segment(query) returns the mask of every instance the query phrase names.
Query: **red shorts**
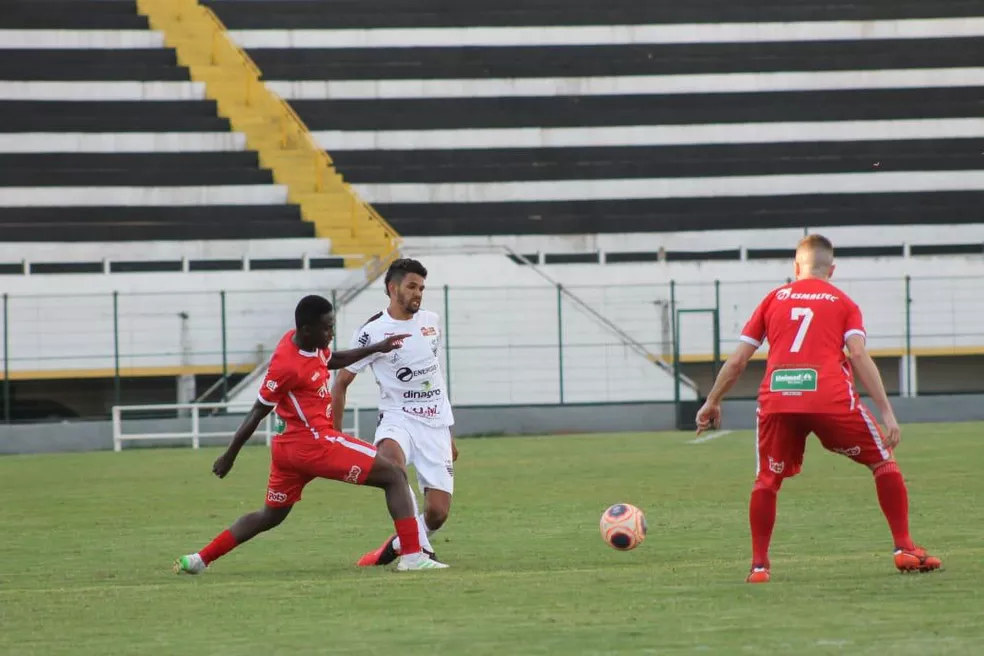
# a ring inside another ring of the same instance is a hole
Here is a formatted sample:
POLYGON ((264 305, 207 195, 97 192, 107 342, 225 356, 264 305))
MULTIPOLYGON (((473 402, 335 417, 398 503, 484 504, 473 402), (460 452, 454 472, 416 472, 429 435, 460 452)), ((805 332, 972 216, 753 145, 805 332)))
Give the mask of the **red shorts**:
POLYGON ((784 478, 793 477, 801 471, 807 437, 812 433, 818 437, 825 449, 844 455, 861 464, 869 466, 888 460, 891 456, 891 451, 884 443, 883 435, 877 423, 862 404, 853 411, 837 414, 757 413, 756 436, 757 457, 756 474, 761 475, 769 472, 784 478))
POLYGON ((304 486, 315 478, 324 478, 359 485, 364 483, 374 464, 376 450, 372 445, 337 432, 317 439, 306 437, 295 440, 284 441, 280 438, 274 438, 271 448, 271 460, 266 505, 272 507, 283 507, 292 505, 300 500, 304 486))

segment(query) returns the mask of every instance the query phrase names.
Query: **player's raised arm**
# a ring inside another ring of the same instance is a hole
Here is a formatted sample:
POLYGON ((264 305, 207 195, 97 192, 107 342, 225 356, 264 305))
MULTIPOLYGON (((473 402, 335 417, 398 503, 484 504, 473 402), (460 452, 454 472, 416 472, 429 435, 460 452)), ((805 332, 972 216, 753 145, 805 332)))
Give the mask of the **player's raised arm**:
POLYGON ((379 353, 388 353, 400 347, 403 340, 410 336, 409 334, 398 334, 387 337, 383 340, 367 346, 338 351, 333 352, 331 358, 328 363, 328 368, 334 370, 340 369, 352 365, 369 356, 379 353))
POLYGON ((746 341, 741 341, 736 349, 729 357, 722 367, 706 400, 697 415, 697 435, 710 428, 718 429, 721 423, 721 402, 723 398, 739 379, 746 368, 749 361, 758 347, 746 341))
POLYGON ((889 400, 879 371, 867 350, 864 336, 860 334, 851 334, 845 339, 851 363, 860 381, 877 406, 886 429, 885 434, 886 445, 890 448, 895 448, 900 440, 900 429, 889 400))
POLYGON ((260 424, 273 409, 273 406, 269 405, 258 399, 235 433, 226 451, 214 462, 212 472, 220 478, 224 478, 231 469, 240 450, 252 436, 260 424))

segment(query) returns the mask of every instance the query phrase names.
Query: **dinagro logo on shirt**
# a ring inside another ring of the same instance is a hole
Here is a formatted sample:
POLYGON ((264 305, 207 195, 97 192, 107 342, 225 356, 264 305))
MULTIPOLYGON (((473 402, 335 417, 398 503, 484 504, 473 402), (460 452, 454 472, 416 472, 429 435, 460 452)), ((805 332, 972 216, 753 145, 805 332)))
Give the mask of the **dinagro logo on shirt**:
POLYGON ((770 382, 770 391, 798 394, 804 392, 816 392, 818 385, 818 375, 816 369, 780 369, 772 372, 770 382))
POLYGON ((440 389, 430 389, 432 390, 418 391, 405 391, 402 397, 407 400, 422 400, 431 399, 435 397, 440 397, 442 393, 440 389))
POLYGON ((807 293, 793 292, 791 288, 787 287, 777 290, 776 295, 776 299, 780 301, 790 300, 825 300, 831 302, 839 300, 838 296, 828 293, 807 293))

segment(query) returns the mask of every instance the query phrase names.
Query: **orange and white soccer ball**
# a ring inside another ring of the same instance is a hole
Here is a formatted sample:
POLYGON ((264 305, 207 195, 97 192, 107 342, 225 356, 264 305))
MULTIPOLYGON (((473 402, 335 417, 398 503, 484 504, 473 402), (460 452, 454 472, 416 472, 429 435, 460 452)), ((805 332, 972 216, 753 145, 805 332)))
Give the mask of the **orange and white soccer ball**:
POLYGON ((620 503, 611 506, 602 515, 600 525, 602 537, 612 548, 622 551, 627 551, 635 548, 644 541, 648 528, 645 516, 639 508, 630 504, 620 503))

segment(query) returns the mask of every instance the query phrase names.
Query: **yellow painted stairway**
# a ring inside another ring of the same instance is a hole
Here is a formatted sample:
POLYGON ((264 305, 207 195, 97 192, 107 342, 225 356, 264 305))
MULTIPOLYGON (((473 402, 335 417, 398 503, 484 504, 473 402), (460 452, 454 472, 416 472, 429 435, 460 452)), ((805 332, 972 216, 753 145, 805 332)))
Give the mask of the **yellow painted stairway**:
POLYGON ((289 201, 300 206, 302 217, 315 225, 317 236, 331 240, 333 253, 345 257, 347 266, 388 264, 398 253, 401 237, 370 205, 362 200, 336 170, 330 157, 318 145, 291 107, 261 81, 261 73, 249 56, 232 41, 225 27, 214 13, 194 0, 137 0, 138 12, 147 17, 152 28, 163 33, 166 45, 175 49, 179 64, 189 67, 193 81, 205 83, 207 97, 217 102, 219 114, 229 119, 233 129, 246 134, 248 147, 258 153, 261 166, 272 170, 275 182, 287 186, 289 201))

